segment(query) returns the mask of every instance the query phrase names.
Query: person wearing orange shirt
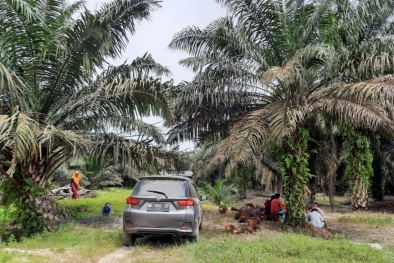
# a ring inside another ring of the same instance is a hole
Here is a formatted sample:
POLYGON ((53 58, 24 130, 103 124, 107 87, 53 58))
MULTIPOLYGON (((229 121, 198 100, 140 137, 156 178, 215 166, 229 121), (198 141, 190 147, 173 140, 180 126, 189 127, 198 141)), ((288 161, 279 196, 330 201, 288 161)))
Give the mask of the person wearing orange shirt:
POLYGON ((284 217, 285 217, 283 209, 281 200, 280 199, 280 194, 278 193, 276 193, 274 198, 271 202, 271 214, 273 217, 274 218, 278 218, 279 215, 284 221, 284 217))
POLYGON ((80 183, 81 177, 81 176, 79 171, 75 171, 72 176, 70 184, 73 195, 72 194, 72 199, 78 200, 78 188, 80 183))

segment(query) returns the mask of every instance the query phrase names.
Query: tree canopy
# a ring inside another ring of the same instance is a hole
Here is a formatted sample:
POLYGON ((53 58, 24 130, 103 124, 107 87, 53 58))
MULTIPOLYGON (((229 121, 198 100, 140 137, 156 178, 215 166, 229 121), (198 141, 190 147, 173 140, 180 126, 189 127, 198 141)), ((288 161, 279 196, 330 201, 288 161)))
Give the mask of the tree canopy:
POLYGON ((289 223, 298 224, 302 218, 305 187, 310 177, 308 143, 311 139, 309 131, 314 127, 326 127, 335 124, 349 124, 357 128, 371 130, 390 137, 393 131, 392 92, 392 72, 393 45, 391 40, 393 31, 391 24, 393 7, 392 1, 275 1, 217 0, 227 8, 229 16, 214 21, 205 29, 189 27, 175 35, 169 47, 187 52, 192 56, 180 62, 197 73, 193 82, 184 82, 179 87, 181 94, 178 100, 174 134, 182 134, 173 139, 191 138, 203 141, 207 137, 221 142, 211 166, 215 166, 215 160, 225 161, 229 174, 240 163, 252 163, 257 167, 267 161, 266 153, 273 144, 280 149, 279 156, 285 181, 285 190, 289 203, 289 223))
MULTIPOLYGON (((109 158, 115 162, 121 161, 135 167, 147 169, 171 166, 176 156, 176 149, 167 150, 163 147, 164 139, 154 126, 141 122, 143 116, 158 115, 166 119, 171 118, 166 95, 167 90, 173 83, 161 81, 160 76, 170 76, 171 72, 165 67, 159 64, 147 53, 119 66, 109 65, 108 59, 121 58, 129 40, 134 33, 139 22, 150 18, 152 12, 161 6, 155 0, 115 0, 102 4, 94 13, 87 9, 82 0, 69 4, 65 0, 33 1, 17 0, 0 0, 0 171, 11 183, 6 191, 14 191, 23 198, 33 200, 31 197, 43 193, 38 190, 45 189, 49 179, 56 169, 68 159, 77 155, 88 155, 98 159, 109 158), (141 135, 135 138, 130 135, 141 135)), ((40 209, 40 201, 27 208, 22 201, 22 210, 34 213, 40 209)))

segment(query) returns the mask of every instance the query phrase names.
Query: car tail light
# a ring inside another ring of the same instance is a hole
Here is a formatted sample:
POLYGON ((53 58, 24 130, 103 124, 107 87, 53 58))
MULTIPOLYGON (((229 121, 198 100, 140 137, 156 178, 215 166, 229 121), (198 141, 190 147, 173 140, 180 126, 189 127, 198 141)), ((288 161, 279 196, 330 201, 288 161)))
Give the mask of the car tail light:
POLYGON ((191 222, 186 222, 179 228, 182 230, 189 230, 191 227, 191 222))
POLYGON ((134 227, 133 223, 129 220, 126 220, 125 222, 125 226, 128 228, 134 228, 134 227))
POLYGON ((126 200, 126 203, 130 205, 138 205, 138 204, 140 200, 132 197, 128 197, 126 200))
POLYGON ((191 198, 186 199, 188 200, 184 200, 178 201, 178 205, 181 206, 194 206, 194 200, 191 198))

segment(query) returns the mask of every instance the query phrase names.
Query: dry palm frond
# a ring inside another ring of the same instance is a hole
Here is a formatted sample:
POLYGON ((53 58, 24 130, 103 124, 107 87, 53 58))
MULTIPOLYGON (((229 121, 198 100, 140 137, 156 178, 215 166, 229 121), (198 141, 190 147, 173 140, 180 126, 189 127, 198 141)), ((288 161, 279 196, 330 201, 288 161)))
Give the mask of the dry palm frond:
POLYGON ((90 147, 90 141, 86 139, 81 135, 75 132, 62 130, 50 125, 45 126, 37 122, 26 115, 20 112, 15 107, 12 116, 0 115, 0 141, 2 146, 1 150, 9 152, 8 157, 9 164, 7 173, 12 175, 17 164, 25 164, 36 158, 42 159, 44 155, 48 156, 53 153, 53 163, 50 165, 57 165, 61 160, 65 161, 64 157, 73 155, 86 153, 90 147))
POLYGON ((382 108, 375 104, 370 103, 360 104, 353 101, 343 99, 335 98, 326 98, 321 100, 315 104, 317 109, 318 109, 323 113, 331 117, 340 123, 347 123, 353 125, 351 126, 367 129, 374 131, 380 131, 385 134, 388 135, 393 132, 393 121, 388 118, 386 112, 382 108))

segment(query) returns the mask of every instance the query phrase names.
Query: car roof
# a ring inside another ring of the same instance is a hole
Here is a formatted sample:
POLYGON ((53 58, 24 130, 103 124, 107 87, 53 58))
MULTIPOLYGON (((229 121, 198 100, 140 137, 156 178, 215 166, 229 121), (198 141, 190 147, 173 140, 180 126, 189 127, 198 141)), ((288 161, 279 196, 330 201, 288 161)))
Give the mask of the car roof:
POLYGON ((180 176, 188 177, 192 179, 193 175, 193 172, 189 170, 190 171, 186 171, 170 170, 165 170, 158 173, 161 175, 165 175, 169 176, 173 175, 180 176))
POLYGON ((148 180, 152 179, 157 180, 178 180, 187 181, 192 183, 194 182, 191 178, 179 175, 148 175, 150 176, 145 176, 140 178, 139 180, 148 180))

